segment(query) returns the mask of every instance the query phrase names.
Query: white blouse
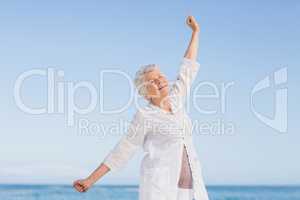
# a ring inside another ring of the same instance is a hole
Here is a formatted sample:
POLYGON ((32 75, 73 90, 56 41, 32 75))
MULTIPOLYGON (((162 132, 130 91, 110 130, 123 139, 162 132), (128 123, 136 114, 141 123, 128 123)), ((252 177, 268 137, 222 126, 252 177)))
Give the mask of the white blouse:
POLYGON ((172 113, 166 111, 150 103, 146 106, 142 108, 138 108, 131 122, 127 132, 120 140, 104 159, 103 163, 109 167, 112 172, 123 168, 138 149, 142 147, 145 153, 141 164, 140 171, 139 200, 176 200, 178 191, 178 183, 180 176, 180 172, 182 164, 182 154, 185 145, 187 153, 193 180, 193 194, 195 200, 207 200, 209 199, 202 175, 201 165, 196 152, 192 138, 192 123, 185 110, 184 105, 186 97, 189 93, 191 86, 200 66, 198 62, 185 58, 183 58, 177 79, 170 87, 169 92, 172 113))

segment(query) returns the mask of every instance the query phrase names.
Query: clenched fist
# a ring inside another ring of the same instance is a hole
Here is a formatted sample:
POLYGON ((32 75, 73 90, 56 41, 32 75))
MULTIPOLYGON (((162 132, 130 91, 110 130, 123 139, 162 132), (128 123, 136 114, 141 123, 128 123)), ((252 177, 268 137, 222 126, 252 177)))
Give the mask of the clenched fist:
POLYGON ((73 187, 79 192, 85 192, 90 188, 92 184, 91 183, 88 179, 84 179, 82 180, 78 180, 73 183, 73 187))
POLYGON ((186 20, 187 25, 194 31, 192 32, 199 32, 200 30, 200 28, 196 20, 193 16, 188 16, 186 20))

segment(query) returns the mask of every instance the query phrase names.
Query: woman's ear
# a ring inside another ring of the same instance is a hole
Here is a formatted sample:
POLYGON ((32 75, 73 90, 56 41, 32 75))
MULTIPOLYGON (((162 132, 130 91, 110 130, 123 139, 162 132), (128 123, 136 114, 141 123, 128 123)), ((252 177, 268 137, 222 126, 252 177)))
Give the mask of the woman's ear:
POLYGON ((146 100, 150 101, 151 99, 151 97, 147 94, 144 96, 146 100))
POLYGON ((152 101, 152 99, 151 95, 147 94, 146 95, 145 93, 144 98, 150 102, 152 101))

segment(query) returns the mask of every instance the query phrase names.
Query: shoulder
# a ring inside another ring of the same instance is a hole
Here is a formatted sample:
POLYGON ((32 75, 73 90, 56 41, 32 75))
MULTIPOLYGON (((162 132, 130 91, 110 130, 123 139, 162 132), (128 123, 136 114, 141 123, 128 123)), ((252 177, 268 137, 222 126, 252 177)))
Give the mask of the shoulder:
POLYGON ((147 114, 148 110, 149 112, 149 107, 147 106, 143 106, 141 107, 137 107, 134 115, 134 118, 141 120, 144 120, 146 118, 147 114))

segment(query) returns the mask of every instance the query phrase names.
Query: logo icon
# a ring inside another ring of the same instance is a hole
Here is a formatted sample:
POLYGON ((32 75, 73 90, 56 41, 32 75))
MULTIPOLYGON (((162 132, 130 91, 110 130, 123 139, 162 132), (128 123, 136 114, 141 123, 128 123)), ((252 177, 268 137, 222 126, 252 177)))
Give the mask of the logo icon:
MULTIPOLYGON (((273 78, 274 84, 273 84, 276 89, 274 97, 274 113, 272 117, 267 117, 269 116, 264 115, 257 111, 256 110, 254 106, 254 100, 253 100, 256 93, 269 88, 271 87, 271 81, 272 76, 270 75, 259 81, 253 88, 251 92, 251 100, 250 98, 251 106, 251 110, 258 119, 262 122, 268 126, 281 133, 286 133, 288 128, 288 89, 286 85, 286 87, 282 87, 282 86, 287 84, 288 78, 287 71, 287 67, 284 67, 275 71, 273 74, 273 78)), ((272 102, 271 99, 270 102, 272 102)))

